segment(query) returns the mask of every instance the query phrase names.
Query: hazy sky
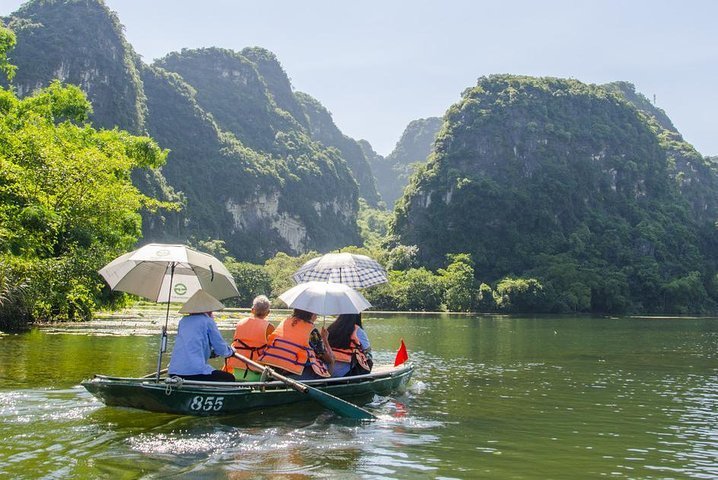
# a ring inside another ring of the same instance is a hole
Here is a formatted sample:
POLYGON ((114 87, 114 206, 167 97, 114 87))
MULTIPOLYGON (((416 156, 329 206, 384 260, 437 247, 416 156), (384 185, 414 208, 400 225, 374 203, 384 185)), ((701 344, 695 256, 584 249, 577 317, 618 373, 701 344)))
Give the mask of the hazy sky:
MULTIPOLYGON (((599 1, 521 1, 323 0, 319 1, 159 0, 106 0, 125 26, 127 38, 147 62, 183 48, 218 46, 239 50, 248 46, 260 46, 275 52, 296 89, 310 94, 326 105, 340 129, 350 137, 367 139, 380 154, 389 154, 410 120, 443 114, 478 77, 495 73, 569 77, 594 84, 626 79, 664 110, 684 136, 704 155, 718 155, 718 1, 605 0, 599 1)), ((15 10, 22 1, 0 0, 0 14, 6 15, 15 10)))

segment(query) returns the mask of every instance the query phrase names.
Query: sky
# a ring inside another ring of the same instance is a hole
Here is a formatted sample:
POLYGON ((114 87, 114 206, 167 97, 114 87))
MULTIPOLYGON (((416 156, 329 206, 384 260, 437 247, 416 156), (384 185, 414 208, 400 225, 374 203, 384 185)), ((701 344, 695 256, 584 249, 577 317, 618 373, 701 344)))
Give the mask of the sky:
MULTIPOLYGON (((238 50, 250 46, 261 46, 275 53, 296 89, 314 96, 332 113, 334 121, 345 134, 357 139, 367 139, 382 156, 391 152, 410 120, 443 115, 479 77, 499 73, 572 78, 589 83, 604 83, 624 79, 663 109, 686 139, 705 155, 718 155, 718 1, 608 0, 507 0, 503 1, 463 0, 254 0, 105 0, 118 15, 130 43, 147 63, 183 48, 220 47, 238 50)), ((8 15, 23 2, 15 0, 0 0, 0 14, 8 15)))

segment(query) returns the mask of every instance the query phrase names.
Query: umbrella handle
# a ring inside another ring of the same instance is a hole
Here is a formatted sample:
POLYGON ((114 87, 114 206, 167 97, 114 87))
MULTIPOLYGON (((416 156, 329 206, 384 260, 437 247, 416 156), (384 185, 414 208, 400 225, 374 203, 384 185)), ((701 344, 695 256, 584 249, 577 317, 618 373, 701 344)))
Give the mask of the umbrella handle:
POLYGON ((162 334, 160 344, 158 357, 156 377, 155 378, 156 382, 159 382, 161 372, 162 354, 166 351, 167 339, 167 329, 171 299, 173 278, 174 273, 175 269, 176 263, 172 262, 171 267, 170 281, 169 283, 167 304, 166 315, 165 323, 162 329, 162 334))

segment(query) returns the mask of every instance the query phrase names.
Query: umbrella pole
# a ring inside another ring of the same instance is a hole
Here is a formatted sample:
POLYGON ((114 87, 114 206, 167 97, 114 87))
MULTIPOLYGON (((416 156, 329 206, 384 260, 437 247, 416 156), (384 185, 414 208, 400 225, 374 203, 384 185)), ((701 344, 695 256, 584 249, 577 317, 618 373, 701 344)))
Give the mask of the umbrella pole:
POLYGON ((162 329, 161 338, 159 349, 157 366, 157 370, 155 378, 156 382, 159 382, 159 380, 162 368, 162 354, 166 351, 167 341, 167 329, 170 305, 172 289, 173 277, 176 263, 172 262, 171 267, 170 281, 169 283, 167 304, 166 315, 165 323, 162 329))

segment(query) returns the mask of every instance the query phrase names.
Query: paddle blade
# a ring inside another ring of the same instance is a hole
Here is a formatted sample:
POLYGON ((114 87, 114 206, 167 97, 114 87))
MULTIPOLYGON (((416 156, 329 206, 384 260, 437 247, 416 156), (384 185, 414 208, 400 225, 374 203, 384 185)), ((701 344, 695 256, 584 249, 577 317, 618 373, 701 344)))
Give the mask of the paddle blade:
POLYGON ((395 367, 400 365, 404 363, 408 360, 408 353, 405 345, 403 340, 402 338, 401 343, 396 355, 394 365, 395 367))
POLYGON ((309 387, 306 392, 310 397, 327 408, 344 417, 360 420, 374 420, 377 418, 368 411, 339 398, 324 392, 315 388, 309 387))

